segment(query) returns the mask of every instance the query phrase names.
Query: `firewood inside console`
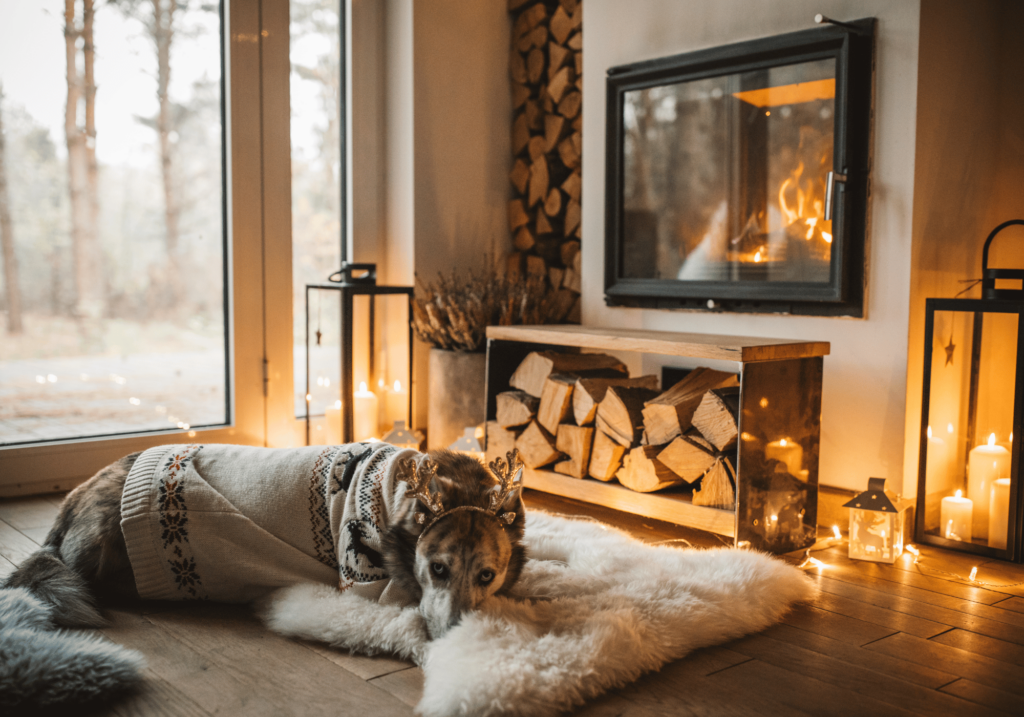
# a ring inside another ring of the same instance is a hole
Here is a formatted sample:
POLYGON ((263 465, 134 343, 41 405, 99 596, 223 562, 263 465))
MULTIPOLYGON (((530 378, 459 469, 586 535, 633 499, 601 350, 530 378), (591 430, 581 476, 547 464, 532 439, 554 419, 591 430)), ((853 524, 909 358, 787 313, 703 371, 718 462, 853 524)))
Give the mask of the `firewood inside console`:
POLYGON ((707 391, 718 388, 738 386, 738 377, 734 374, 700 367, 693 370, 669 389, 646 403, 643 411, 644 425, 649 443, 653 445, 666 444, 683 433, 690 427, 693 414, 701 402, 707 391))
POLYGON ((546 352, 531 352, 517 368, 510 381, 511 386, 538 398, 542 395, 545 380, 553 373, 567 373, 579 376, 614 376, 628 377, 628 370, 620 360, 605 354, 575 354, 544 351, 546 352))

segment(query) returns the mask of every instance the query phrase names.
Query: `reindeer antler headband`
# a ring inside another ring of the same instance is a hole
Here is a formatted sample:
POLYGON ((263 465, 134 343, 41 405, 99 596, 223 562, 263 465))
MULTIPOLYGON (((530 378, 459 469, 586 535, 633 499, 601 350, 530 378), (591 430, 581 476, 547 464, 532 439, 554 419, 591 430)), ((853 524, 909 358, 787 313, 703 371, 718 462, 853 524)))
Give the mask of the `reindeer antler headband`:
POLYGON ((410 485, 406 494, 417 498, 431 514, 429 522, 426 513, 418 513, 415 518, 418 524, 427 524, 419 536, 420 540, 439 520, 453 513, 470 511, 487 513, 495 517, 504 525, 512 525, 517 514, 513 511, 502 511, 501 507, 512 493, 521 485, 523 464, 519 457, 517 449, 507 452, 507 461, 499 457, 488 466, 500 483, 490 494, 488 509, 475 506, 460 506, 445 510, 438 494, 430 491, 430 485, 437 471, 437 465, 426 456, 418 461, 412 458, 406 459, 400 467, 400 478, 410 485))

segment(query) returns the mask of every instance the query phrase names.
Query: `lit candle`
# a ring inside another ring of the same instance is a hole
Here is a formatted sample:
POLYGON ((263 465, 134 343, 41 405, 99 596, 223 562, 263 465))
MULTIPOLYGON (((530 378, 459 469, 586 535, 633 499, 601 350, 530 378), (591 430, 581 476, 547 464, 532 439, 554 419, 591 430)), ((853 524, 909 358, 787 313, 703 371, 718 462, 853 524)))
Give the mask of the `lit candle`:
POLYGON ((385 419, 387 423, 393 423, 397 421, 407 422, 408 398, 408 393, 403 387, 400 381, 396 380, 393 385, 392 389, 387 391, 385 395, 385 402, 386 412, 385 419))
POLYGON ((957 490, 955 496, 944 497, 941 502, 941 531, 942 537, 953 540, 971 541, 972 535, 972 524, 973 502, 968 498, 963 498, 961 490, 957 490))
POLYGON ((337 400, 333 407, 327 407, 325 411, 326 433, 325 439, 327 445, 333 445, 341 443, 341 401, 337 400))
POLYGON ((1000 549, 1006 549, 1007 545, 1010 483, 1010 477, 994 479, 992 487, 989 514, 989 524, 988 528, 989 546, 1000 549))
POLYGON ((354 392, 354 439, 359 442, 375 437, 378 429, 378 398, 373 392, 369 391, 365 382, 361 382, 358 390, 354 392))
POLYGON ((766 460, 773 459, 780 461, 786 465, 789 473, 794 476, 799 476, 802 468, 803 452, 801 445, 785 438, 767 443, 765 447, 765 454, 766 460))
POLYGON ((976 505, 972 529, 975 537, 988 538, 989 504, 992 482, 1001 477, 1008 476, 1010 472, 1010 453, 1004 447, 996 445, 995 434, 989 436, 987 445, 979 445, 970 451, 968 473, 968 496, 976 505))

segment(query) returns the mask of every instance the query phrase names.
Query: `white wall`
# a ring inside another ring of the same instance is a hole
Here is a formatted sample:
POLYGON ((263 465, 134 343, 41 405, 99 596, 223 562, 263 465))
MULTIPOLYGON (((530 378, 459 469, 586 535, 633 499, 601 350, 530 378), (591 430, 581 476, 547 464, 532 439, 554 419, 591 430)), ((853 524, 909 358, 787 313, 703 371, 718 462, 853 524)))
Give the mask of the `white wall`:
POLYGON ((909 0, 718 0, 709 3, 702 0, 585 0, 584 21, 583 287, 583 324, 830 341, 832 354, 825 358, 820 475, 822 484, 862 490, 869 476, 885 477, 898 489, 903 480, 905 415, 918 56, 919 3, 909 0), (617 65, 813 27, 813 16, 820 12, 842 21, 877 16, 875 115, 869 235, 867 309, 864 320, 607 308, 603 296, 605 117, 605 78, 607 69, 617 65))

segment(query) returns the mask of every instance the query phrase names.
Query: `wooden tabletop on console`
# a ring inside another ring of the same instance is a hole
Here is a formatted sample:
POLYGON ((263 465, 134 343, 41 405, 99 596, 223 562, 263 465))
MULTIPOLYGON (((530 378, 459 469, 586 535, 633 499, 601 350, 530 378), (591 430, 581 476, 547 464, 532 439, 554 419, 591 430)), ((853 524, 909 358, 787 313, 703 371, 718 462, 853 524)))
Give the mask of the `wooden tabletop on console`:
POLYGON ((698 358, 750 362, 804 358, 829 355, 831 349, 829 342, 660 331, 593 327, 576 325, 529 325, 525 326, 492 326, 487 328, 487 337, 491 339, 564 345, 595 349, 631 351, 698 358))

